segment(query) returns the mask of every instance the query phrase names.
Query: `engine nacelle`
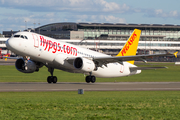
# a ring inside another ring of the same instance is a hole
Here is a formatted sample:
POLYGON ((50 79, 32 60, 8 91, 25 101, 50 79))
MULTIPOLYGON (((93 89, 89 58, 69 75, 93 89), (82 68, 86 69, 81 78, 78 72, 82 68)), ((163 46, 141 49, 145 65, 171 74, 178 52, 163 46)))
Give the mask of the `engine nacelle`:
POLYGON ((32 73, 38 69, 37 66, 33 61, 29 60, 28 60, 26 64, 24 59, 17 59, 16 63, 15 64, 16 69, 21 72, 26 73, 32 73))
POLYGON ((86 72, 91 72, 95 69, 95 65, 93 61, 85 58, 83 58, 79 57, 75 59, 73 64, 75 68, 86 72))

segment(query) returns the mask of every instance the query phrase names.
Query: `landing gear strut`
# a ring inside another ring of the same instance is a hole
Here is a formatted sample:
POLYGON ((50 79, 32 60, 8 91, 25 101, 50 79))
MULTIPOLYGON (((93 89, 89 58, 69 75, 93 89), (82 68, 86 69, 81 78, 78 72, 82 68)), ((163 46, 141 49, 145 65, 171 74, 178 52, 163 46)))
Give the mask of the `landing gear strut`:
POLYGON ((52 75, 47 77, 47 82, 50 83, 57 83, 57 77, 55 76, 53 76, 54 68, 48 68, 48 70, 51 74, 52 75))
POLYGON ((86 82, 88 83, 92 82, 90 83, 95 83, 96 81, 96 77, 91 75, 91 72, 89 76, 86 76, 86 82))

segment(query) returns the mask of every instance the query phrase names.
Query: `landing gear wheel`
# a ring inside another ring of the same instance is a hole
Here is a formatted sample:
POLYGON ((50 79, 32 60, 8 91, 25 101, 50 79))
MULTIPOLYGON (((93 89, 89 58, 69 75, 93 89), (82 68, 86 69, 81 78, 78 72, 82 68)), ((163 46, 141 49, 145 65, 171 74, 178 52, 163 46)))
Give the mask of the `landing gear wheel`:
POLYGON ((95 76, 91 76, 91 82, 94 83, 96 82, 96 77, 95 76))
POLYGON ((57 83, 57 77, 55 76, 48 76, 47 81, 49 83, 57 83))
POLYGON ((50 83, 57 83, 57 77, 55 76, 53 76, 54 68, 50 67, 48 67, 48 70, 51 74, 52 75, 47 77, 47 82, 50 83))
POLYGON ((47 82, 50 83, 52 83, 52 76, 48 76, 47 78, 47 82))
POLYGON ((53 76, 52 82, 55 83, 57 83, 57 77, 55 76, 53 76))
POLYGON ((88 83, 92 82, 90 83, 95 83, 96 79, 96 77, 94 76, 86 76, 86 82, 88 83))
POLYGON ((91 77, 90 76, 86 76, 86 82, 89 83, 91 82, 91 77))

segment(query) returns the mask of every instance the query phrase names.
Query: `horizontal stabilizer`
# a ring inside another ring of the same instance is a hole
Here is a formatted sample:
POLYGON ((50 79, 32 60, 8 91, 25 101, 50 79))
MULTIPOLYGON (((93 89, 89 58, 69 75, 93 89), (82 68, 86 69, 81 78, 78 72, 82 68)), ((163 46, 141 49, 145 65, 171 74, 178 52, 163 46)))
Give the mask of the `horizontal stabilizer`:
POLYGON ((130 69, 131 71, 140 70, 147 70, 156 69, 160 69, 169 68, 167 67, 131 67, 130 69))

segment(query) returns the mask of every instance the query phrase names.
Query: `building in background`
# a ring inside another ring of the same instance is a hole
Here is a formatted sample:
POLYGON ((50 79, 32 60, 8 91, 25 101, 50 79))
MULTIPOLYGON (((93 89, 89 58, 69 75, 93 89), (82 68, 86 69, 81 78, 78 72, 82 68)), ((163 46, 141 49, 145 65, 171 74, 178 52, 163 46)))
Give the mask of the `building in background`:
MULTIPOLYGON (((69 23, 56 23, 44 25, 34 29, 33 31, 53 38, 74 44, 101 52, 112 55, 116 55, 120 50, 135 28, 138 29, 142 30, 137 54, 151 54, 164 53, 168 51, 171 52, 179 51, 180 49, 180 25, 155 24, 124 24, 102 23, 71 23, 67 22, 69 23)), ((3 34, 5 37, 9 37, 16 32, 10 31, 4 31, 3 34)))

